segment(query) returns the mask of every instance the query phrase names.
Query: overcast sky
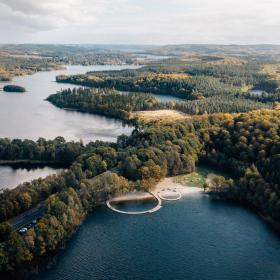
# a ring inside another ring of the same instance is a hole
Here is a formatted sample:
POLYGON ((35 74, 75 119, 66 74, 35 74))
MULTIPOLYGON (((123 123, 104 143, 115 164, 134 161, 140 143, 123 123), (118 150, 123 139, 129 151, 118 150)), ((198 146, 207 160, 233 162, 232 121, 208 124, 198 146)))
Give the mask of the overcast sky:
POLYGON ((123 43, 146 44, 209 43, 228 44, 242 44, 273 43, 280 44, 280 0, 0 0, 0 43, 109 43, 119 44, 123 43))

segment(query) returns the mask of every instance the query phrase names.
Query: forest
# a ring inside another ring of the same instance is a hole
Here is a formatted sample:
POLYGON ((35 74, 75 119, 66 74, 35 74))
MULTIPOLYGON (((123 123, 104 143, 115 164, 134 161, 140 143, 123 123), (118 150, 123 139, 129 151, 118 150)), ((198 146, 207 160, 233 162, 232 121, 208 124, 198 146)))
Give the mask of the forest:
POLYGON ((47 100, 59 108, 65 108, 77 110, 82 112, 93 113, 121 119, 127 122, 133 122, 131 115, 132 112, 137 111, 142 111, 166 109, 175 110, 192 115, 199 115, 207 113, 214 113, 225 112, 234 113, 245 112, 258 109, 267 108, 272 108, 273 104, 267 100, 264 102, 257 100, 252 100, 243 96, 239 97, 235 96, 222 96, 218 99, 215 97, 204 98, 200 100, 180 101, 162 102, 157 98, 150 94, 144 93, 123 93, 110 89, 105 88, 103 89, 74 88, 61 91, 48 97, 47 100))
POLYGON ((93 207, 103 202, 111 195, 135 189, 150 189, 162 178, 168 175, 174 175, 194 171, 197 154, 201 148, 192 123, 170 125, 152 125, 142 129, 136 129, 131 136, 120 136, 116 144, 109 144, 98 142, 88 144, 85 149, 69 169, 60 175, 50 176, 45 179, 36 180, 19 186, 13 190, 5 190, 0 197, 1 202, 0 215, 3 222, 0 226, 1 238, 0 257, 1 271, 7 273, 35 263, 42 256, 55 251, 73 233, 93 207), (45 208, 45 214, 38 224, 25 235, 21 235, 13 230, 5 221, 35 206, 40 202, 44 202, 45 208))
MULTIPOLYGON (((264 109, 235 115, 227 114, 215 114, 198 116, 174 123, 155 122, 137 125, 131 136, 119 136, 117 143, 92 142, 82 148, 76 155, 71 167, 59 175, 55 175, 23 184, 12 190, 5 190, 0 197, 1 202, 0 215, 2 223, 0 229, 2 240, 0 251, 0 258, 1 270, 7 273, 31 265, 35 265, 41 257, 55 252, 71 235, 94 207, 103 203, 110 196, 136 189, 151 190, 162 177, 193 172, 198 161, 207 163, 227 171, 232 175, 232 179, 226 180, 222 178, 215 186, 207 186, 209 193, 216 197, 233 200, 253 208, 263 215, 270 217, 275 222, 279 221, 279 165, 277 161, 279 157, 279 122, 280 112, 277 106, 273 110, 264 109), (14 231, 6 221, 39 204, 44 202, 45 212, 43 217, 35 227, 30 229, 26 235, 21 235, 14 231)), ((27 159, 30 155, 34 159, 35 148, 41 141, 37 141, 33 148, 20 157, 27 159)), ((15 148, 12 140, 5 144, 6 148, 1 150, 10 150, 8 146, 15 148)), ((11 156, 3 152, 1 157, 7 159, 11 156)))
MULTIPOLYGON (((272 110, 259 110, 235 116, 223 116, 218 122, 214 121, 211 129, 206 132, 207 136, 210 140, 204 142, 201 154, 201 159, 224 170, 228 170, 232 174, 235 179, 234 186, 222 186, 213 190, 213 193, 225 198, 236 201, 251 207, 263 215, 272 218, 273 221, 280 222, 280 211, 279 159, 280 152, 279 131, 280 124, 279 119, 280 115, 279 106, 272 110)), ((205 133, 204 129, 201 133, 205 133)))
POLYGON ((85 86, 103 88, 113 88, 121 91, 140 92, 168 95, 172 95, 183 99, 194 100, 215 96, 235 95, 246 92, 250 89, 257 89, 272 93, 276 90, 280 84, 279 80, 271 78, 270 74, 262 70, 270 62, 266 61, 249 59, 246 60, 238 58, 231 59, 220 57, 208 57, 191 57, 187 60, 182 58, 172 58, 162 61, 152 62, 142 68, 131 70, 95 72, 90 72, 84 75, 66 76, 57 76, 57 82, 65 82, 85 86))
POLYGON ((26 92, 26 89, 23 87, 15 85, 7 85, 3 87, 3 91, 10 92, 22 92, 20 93, 26 92))
POLYGON ((47 100, 58 107, 62 108, 66 108, 75 109, 82 112, 93 113, 107 116, 129 121, 130 117, 130 113, 134 111, 149 110, 154 110, 160 108, 160 101, 151 95, 147 94, 121 94, 115 90, 105 89, 95 89, 75 88, 72 90, 64 90, 48 97, 47 100))
POLYGON ((83 143, 73 142, 66 142, 63 137, 58 137, 53 140, 47 140, 43 138, 39 138, 36 142, 31 140, 25 140, 15 139, 11 140, 7 138, 0 138, 0 161, 2 162, 9 161, 26 160, 28 161, 61 163, 70 164, 74 162, 79 155, 83 152, 84 148, 83 143))
POLYGON ((67 65, 112 65, 133 64, 137 64, 137 58, 130 54, 116 50, 109 50, 100 49, 100 47, 71 46, 67 45, 36 45, 31 44, 13 45, 0 45, 0 81, 11 81, 13 77, 32 74, 41 71, 46 71, 62 69, 67 65))
POLYGON ((151 190, 164 177, 194 172, 198 162, 206 163, 229 173, 231 178, 217 177, 214 185, 205 185, 205 190, 213 197, 237 202, 253 209, 276 225, 280 222, 280 187, 279 183, 280 157, 280 113, 278 79, 271 79, 271 74, 262 70, 268 62, 267 58, 258 60, 242 58, 227 59, 208 55, 184 59, 172 58, 167 60, 150 63, 140 69, 89 73, 70 77, 60 76, 57 81, 92 87, 62 90, 48 97, 48 101, 61 108, 69 108, 84 112, 104 115, 130 121, 131 112, 164 109, 172 109, 193 115, 189 118, 175 122, 165 121, 154 121, 145 123, 138 119, 132 120, 135 128, 130 136, 120 135, 116 143, 94 142, 85 145, 81 142, 67 142, 60 136, 51 141, 41 138, 36 141, 0 139, 0 162, 17 161, 28 161, 51 162, 67 164, 70 168, 57 175, 53 175, 22 184, 11 190, 2 190, 0 194, 0 275, 4 277, 26 272, 32 267, 39 267, 44 258, 55 254, 75 232, 90 212, 96 207, 104 204, 109 197, 135 190, 151 190), (34 227, 29 228, 26 234, 21 234, 12 227, 13 219, 31 209, 35 209, 39 206, 43 207, 43 214, 34 227), (179 96, 183 101, 162 102, 150 93, 179 96), (260 95, 250 94, 250 89, 259 89, 266 92, 260 95), (121 93, 115 90, 129 91, 121 93))
POLYGON ((46 58, 28 57, 22 56, 24 57, 15 57, 8 55, 3 55, 0 50, 0 81, 10 81, 15 76, 29 75, 41 71, 46 71, 58 69, 62 69, 63 67, 55 62, 50 60, 46 58))

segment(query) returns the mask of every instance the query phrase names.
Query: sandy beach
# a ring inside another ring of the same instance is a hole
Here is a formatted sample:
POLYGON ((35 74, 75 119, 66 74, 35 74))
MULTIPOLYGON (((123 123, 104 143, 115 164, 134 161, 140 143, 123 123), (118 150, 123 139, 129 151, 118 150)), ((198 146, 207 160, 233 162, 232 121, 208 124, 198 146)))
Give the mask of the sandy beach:
POLYGON ((177 190, 181 192, 182 196, 185 196, 196 193, 202 192, 204 191, 200 188, 196 187, 185 186, 181 184, 174 182, 174 177, 168 177, 158 183, 154 190, 151 192, 156 193, 160 192, 165 194, 166 195, 171 196, 175 193, 172 191, 177 190))
POLYGON ((176 201, 181 199, 182 197, 195 194, 202 192, 202 189, 194 187, 190 187, 174 182, 174 177, 166 178, 156 185, 154 189, 149 192, 139 192, 135 191, 124 195, 112 198, 106 201, 106 204, 108 208, 114 211, 122 214, 137 215, 153 213, 161 209, 162 205, 162 201, 176 201), (136 201, 147 200, 149 199, 153 199, 157 200, 157 205, 153 208, 148 210, 140 211, 127 211, 121 210, 115 207, 114 203, 118 203, 132 201, 136 201))
MULTIPOLYGON (((178 192, 179 191, 182 196, 186 196, 194 194, 204 192, 201 188, 185 186, 181 184, 174 182, 174 177, 167 177, 157 184, 155 188, 154 189, 150 191, 153 195, 157 196, 159 192, 162 196, 171 198, 177 196, 178 192)), ((152 195, 146 192, 134 192, 127 194, 113 198, 112 197, 111 202, 129 201, 136 200, 143 200, 152 199, 153 197, 152 195)))

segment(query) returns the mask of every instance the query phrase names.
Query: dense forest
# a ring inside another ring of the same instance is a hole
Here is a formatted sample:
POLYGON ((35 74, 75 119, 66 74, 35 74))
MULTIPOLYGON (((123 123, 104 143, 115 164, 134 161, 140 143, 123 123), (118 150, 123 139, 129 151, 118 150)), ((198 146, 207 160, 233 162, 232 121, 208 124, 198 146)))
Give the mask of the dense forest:
POLYGON ((57 82, 70 83, 91 87, 104 88, 114 88, 121 91, 142 92, 166 95, 170 95, 189 100, 212 96, 216 94, 237 93, 237 90, 233 87, 220 82, 219 79, 212 77, 195 76, 191 77, 185 74, 162 74, 148 73, 143 78, 141 73, 140 77, 136 76, 132 77, 127 75, 128 70, 120 71, 125 76, 112 77, 108 77, 106 72, 105 76, 97 73, 85 75, 81 75, 70 77, 65 77, 61 76, 57 77, 57 82))
POLYGON ((38 161, 47 162, 62 163, 69 164, 73 163, 76 159, 82 152, 84 149, 83 143, 71 142, 66 142, 63 137, 58 137, 53 140, 47 140, 43 138, 38 139, 36 142, 31 140, 24 140, 16 139, 12 140, 5 138, 0 139, 0 162, 22 160, 40 162, 38 161))
POLYGON ((1 271, 13 271, 29 264, 35 264, 41 256, 55 252, 60 245, 74 232, 94 206, 102 204, 109 196, 135 189, 147 190, 153 188, 160 179, 169 176, 192 172, 195 168, 195 164, 199 160, 226 170, 232 174, 234 180, 218 180, 215 186, 209 186, 210 193, 228 199, 239 201, 256 209, 264 215, 272 217, 273 221, 279 221, 279 176, 278 172, 279 144, 279 122, 280 112, 277 107, 273 110, 261 110, 237 115, 221 114, 195 116, 191 119, 173 123, 156 122, 148 123, 143 126, 139 124, 131 136, 120 136, 116 144, 104 143, 99 141, 86 145, 70 168, 62 174, 32 181, 19 186, 13 190, 6 190, 0 195, 1 205, 0 211, 2 223, 0 227, 2 241, 0 251, 1 271), (5 221, 43 202, 46 211, 40 221, 24 235, 17 234, 5 221))
POLYGON ((13 57, 9 55, 4 55, 0 53, 0 82, 3 81, 9 81, 15 76, 27 75, 32 74, 36 72, 43 71, 47 71, 57 69, 62 69, 63 67, 55 62, 48 59, 42 58, 24 57, 13 57))
POLYGON ((280 124, 279 120, 280 114, 279 107, 274 110, 261 110, 243 114, 234 117, 229 115, 220 119, 218 125, 214 121, 211 129, 207 131, 207 137, 210 140, 203 143, 204 148, 200 156, 203 160, 224 170, 228 170, 236 178, 234 186, 224 186, 214 189, 213 193, 225 198, 238 201, 255 209, 263 215, 271 217, 275 221, 280 222, 280 196, 279 173, 279 159, 280 151, 279 132, 280 124))
POLYGON ((228 96, 210 97, 199 100, 183 101, 162 102, 151 94, 141 93, 122 93, 109 89, 97 89, 75 88, 73 89, 63 90, 48 97, 47 100, 58 107, 78 110, 83 112, 100 114, 121 119, 125 121, 132 121, 130 112, 165 109, 177 110, 184 113, 192 115, 199 114, 224 112, 235 113, 244 112, 264 108, 272 108, 272 103, 267 101, 263 103, 257 100, 253 100, 244 97, 228 96))
POLYGON ((3 91, 10 92, 20 92, 22 93, 26 91, 27 90, 23 87, 15 85, 7 85, 3 87, 3 91))
POLYGON ((209 97, 216 96, 234 95, 246 92, 251 89, 257 89, 272 93, 277 90, 280 84, 279 78, 272 77, 270 72, 273 67, 267 67, 268 61, 256 60, 251 59, 243 60, 239 58, 230 59, 221 57, 190 57, 188 60, 176 58, 172 58, 165 60, 151 63, 139 69, 116 71, 94 72, 90 72, 84 75, 66 76, 57 76, 57 82, 66 82, 84 86, 102 88, 114 88, 121 91, 144 92, 157 94, 172 95, 183 99, 194 100, 198 100, 209 97))
POLYGON ((18 76, 32 74, 36 72, 60 69, 64 68, 64 65, 113 65, 134 64, 138 63, 136 57, 128 53, 110 49, 104 50, 99 47, 58 45, 40 45, 24 44, 22 45, 0 45, 0 81, 10 81, 14 76, 18 76))
POLYGON ((96 113, 128 121, 132 112, 142 110, 175 109, 193 116, 177 122, 154 121, 145 123, 134 119, 135 129, 130 136, 120 135, 116 143, 92 142, 86 145, 82 143, 66 142, 61 136, 49 141, 40 137, 39 141, 0 139, 0 162, 21 161, 57 162, 69 165, 68 169, 59 174, 25 183, 12 190, 1 190, 0 198, 0 275, 6 277, 20 273, 33 266, 37 267, 42 259, 55 253, 71 236, 95 207, 101 205, 112 196, 135 190, 150 190, 164 177, 193 172, 198 162, 203 162, 228 172, 232 178, 217 177, 212 185, 206 183, 205 188, 213 197, 236 201, 252 208, 272 221, 274 225, 280 223, 280 187, 279 183, 280 157, 280 113, 278 101, 279 93, 277 75, 274 79, 265 67, 268 62, 266 58, 257 60, 235 58, 230 60, 220 57, 207 55, 153 62, 140 69, 89 73, 70 77, 61 76, 56 78, 58 82, 68 82, 84 86, 98 87, 94 89, 82 88, 63 90, 50 96, 47 100, 61 108, 69 108, 90 113, 96 113), (24 234, 20 234, 13 226, 14 219, 30 210, 40 207, 43 209, 42 217, 24 234), (178 96, 184 100, 178 102, 161 102, 152 95, 145 92, 178 96), (267 91, 260 95, 254 95, 248 92, 251 88, 267 91), (133 93, 119 93, 115 89, 135 92, 133 93))
POLYGON ((84 112, 91 113, 95 113, 112 117, 119 118, 125 120, 129 120, 131 112, 135 111, 156 109, 160 108, 160 102, 156 98, 151 95, 147 94, 121 94, 116 91, 108 89, 95 89, 75 88, 72 90, 64 90, 48 97, 47 100, 57 106, 61 108, 69 108, 78 110, 84 112))
POLYGON ((168 175, 174 175, 193 171, 201 147, 192 124, 181 124, 169 125, 152 125, 142 129, 137 129, 130 137, 126 136, 119 137, 117 144, 108 144, 100 142, 91 143, 86 146, 84 152, 68 170, 59 175, 33 181, 22 185, 13 190, 6 190, 1 196, 1 219, 4 221, 17 215, 33 207, 40 202, 44 202, 45 208, 45 215, 35 227, 30 229, 26 235, 21 235, 16 232, 5 222, 1 224, 0 228, 2 241, 0 251, 0 257, 1 271, 10 271, 37 260, 41 256, 54 251, 71 235, 87 214, 94 206, 103 202, 111 195, 134 189, 150 189, 162 178, 168 175))

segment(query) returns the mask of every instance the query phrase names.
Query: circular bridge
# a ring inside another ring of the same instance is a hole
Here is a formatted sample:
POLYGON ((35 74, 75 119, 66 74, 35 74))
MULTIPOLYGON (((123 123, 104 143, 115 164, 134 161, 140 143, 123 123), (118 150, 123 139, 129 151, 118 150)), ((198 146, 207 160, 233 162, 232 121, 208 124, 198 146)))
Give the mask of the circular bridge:
POLYGON ((118 202, 127 201, 129 200, 121 200, 117 198, 113 199, 115 198, 106 201, 106 206, 107 204, 108 208, 116 212, 123 214, 133 215, 137 215, 153 213, 157 211, 162 207, 162 203, 160 198, 158 195, 149 192, 149 194, 153 196, 156 200, 157 201, 157 205, 153 208, 148 210, 142 211, 126 211, 120 210, 113 206, 112 205, 111 203, 114 202, 118 202))
POLYGON ((158 197, 162 200, 171 201, 176 201, 181 199, 182 197, 182 195, 180 191, 176 189, 171 190, 173 191, 167 189, 167 191, 170 193, 170 191, 172 195, 168 194, 166 194, 166 190, 164 189, 161 190, 157 192, 158 197), (175 198, 173 195, 173 194, 175 194, 175 198))

